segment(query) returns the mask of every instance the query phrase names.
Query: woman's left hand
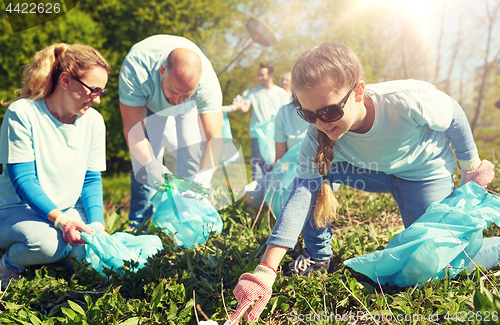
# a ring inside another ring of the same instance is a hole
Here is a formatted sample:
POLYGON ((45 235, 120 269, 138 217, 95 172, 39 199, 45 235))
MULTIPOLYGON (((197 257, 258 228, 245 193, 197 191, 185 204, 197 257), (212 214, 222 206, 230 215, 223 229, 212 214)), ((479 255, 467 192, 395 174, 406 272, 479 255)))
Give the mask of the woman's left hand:
POLYGON ((470 181, 473 181, 478 184, 484 188, 493 181, 495 172, 494 171, 495 166, 490 162, 486 160, 482 160, 477 168, 469 170, 462 170, 462 184, 465 184, 470 181))
POLYGON ((105 227, 102 223, 95 221, 97 222, 92 222, 91 225, 95 226, 97 228, 103 233, 108 236, 110 235, 105 231, 105 227))

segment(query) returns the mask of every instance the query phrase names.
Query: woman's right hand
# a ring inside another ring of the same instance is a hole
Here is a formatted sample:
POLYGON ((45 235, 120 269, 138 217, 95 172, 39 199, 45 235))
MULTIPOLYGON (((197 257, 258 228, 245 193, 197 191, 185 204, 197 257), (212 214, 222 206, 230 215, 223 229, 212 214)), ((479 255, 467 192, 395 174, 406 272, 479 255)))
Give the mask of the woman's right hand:
POLYGON ((247 322, 253 322, 257 321, 270 299, 272 292, 272 287, 277 275, 276 271, 269 266, 261 263, 256 268, 253 273, 246 273, 241 276, 233 292, 239 304, 235 312, 230 319, 229 324, 236 324, 243 315, 247 322))

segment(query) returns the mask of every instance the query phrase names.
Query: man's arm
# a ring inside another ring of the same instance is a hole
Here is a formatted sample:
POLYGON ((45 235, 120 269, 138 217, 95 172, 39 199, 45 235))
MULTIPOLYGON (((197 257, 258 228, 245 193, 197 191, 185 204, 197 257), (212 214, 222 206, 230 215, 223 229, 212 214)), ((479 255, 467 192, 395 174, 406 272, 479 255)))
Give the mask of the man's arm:
POLYGON ((213 113, 203 113, 199 115, 204 132, 206 141, 203 142, 203 150, 200 162, 200 170, 209 169, 213 168, 213 174, 220 163, 223 147, 222 130, 223 116, 222 112, 215 112, 213 113))
POLYGON ((144 126, 143 124, 147 116, 147 109, 145 105, 136 107, 126 105, 120 102, 120 107, 123 123, 123 132, 131 154, 143 167, 149 159, 155 159, 154 154, 149 140, 145 137, 144 126))
POLYGON ((239 95, 233 100, 232 106, 233 105, 235 106, 235 110, 239 110, 245 113, 249 111, 251 107, 251 102, 246 100, 245 99, 245 98, 239 95))

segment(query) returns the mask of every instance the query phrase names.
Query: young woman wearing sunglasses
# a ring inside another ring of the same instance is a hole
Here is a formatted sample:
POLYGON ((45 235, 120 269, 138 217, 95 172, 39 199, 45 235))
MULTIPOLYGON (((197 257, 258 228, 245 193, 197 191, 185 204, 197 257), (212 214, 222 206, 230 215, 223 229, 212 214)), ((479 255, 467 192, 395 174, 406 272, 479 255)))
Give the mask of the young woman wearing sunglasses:
MULTIPOLYGON (((261 264, 252 273, 243 274, 233 292, 240 304, 232 319, 237 321, 243 314, 249 322, 257 319, 270 298, 277 267, 287 250, 294 247, 301 232, 306 246, 304 252, 291 266, 291 271, 297 275, 307 275, 312 272, 329 268, 332 254, 331 244, 332 234, 330 224, 337 212, 338 204, 331 188, 332 184, 338 183, 369 192, 390 192, 398 204, 405 227, 409 226, 419 218, 431 203, 448 197, 454 190, 452 174, 456 167, 452 144, 460 164, 463 183, 474 181, 484 187, 494 179, 494 165, 485 160, 481 161, 465 115, 457 102, 428 83, 413 80, 393 81, 366 86, 361 64, 352 50, 339 43, 324 43, 318 47, 305 52, 295 64, 292 73, 292 88, 300 103, 297 113, 313 126, 308 132, 299 152, 297 177, 290 197, 268 240, 268 245, 261 264)), ((499 249, 483 250, 485 246, 500 247, 498 238, 484 241, 483 248, 474 259, 492 261, 490 267, 497 264, 499 249)))
POLYGON ((55 262, 70 254, 82 254, 84 248, 72 249, 84 243, 78 231, 93 232, 87 223, 104 232, 102 186, 101 171, 105 171, 105 126, 102 116, 90 106, 100 103, 100 97, 104 94, 110 68, 104 58, 94 49, 85 45, 60 43, 45 48, 34 55, 33 61, 25 67, 23 88, 18 91, 19 97, 2 105, 9 106, 2 121, 0 144, 0 161, 3 165, 3 171, 0 177, 0 247, 7 250, 0 260, 0 279, 4 290, 11 278, 18 278, 27 266, 55 262))

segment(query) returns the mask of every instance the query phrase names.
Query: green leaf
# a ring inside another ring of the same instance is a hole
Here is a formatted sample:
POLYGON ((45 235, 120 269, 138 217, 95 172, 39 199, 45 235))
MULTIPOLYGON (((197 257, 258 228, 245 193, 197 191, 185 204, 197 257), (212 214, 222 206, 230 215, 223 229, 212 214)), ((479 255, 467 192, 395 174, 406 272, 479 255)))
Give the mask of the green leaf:
POLYGON ((81 306, 74 302, 70 300, 67 301, 72 310, 78 313, 78 314, 85 315, 85 312, 81 306))
POLYGON ((87 294, 85 294, 84 298, 87 304, 87 310, 90 310, 91 309, 93 305, 92 298, 87 294))
POLYGON ((498 302, 499 300, 500 299, 496 296, 492 296, 492 300, 489 300, 487 296, 483 295, 480 291, 480 290, 476 289, 474 293, 473 302, 474 306, 476 310, 487 311, 489 311, 500 310, 498 306, 494 306, 496 305, 491 301, 496 299, 498 302))
POLYGON ((153 292, 151 300, 151 307, 154 311, 155 310, 159 303, 163 295, 163 283, 160 282, 156 287, 154 291, 153 292))
POLYGON ((19 324, 26 325, 31 325, 31 324, 27 322, 20 319, 14 317, 10 317, 10 319, 19 323, 19 324))
POLYGON ((140 318, 138 317, 133 317, 128 319, 123 322, 122 322, 118 324, 125 325, 135 325, 139 324, 140 318))
POLYGON ((61 307, 61 309, 62 313, 66 315, 66 316, 72 320, 74 320, 75 319, 77 315, 72 309, 64 307, 61 307))
POLYGON ((34 325, 41 325, 42 323, 41 321, 36 315, 32 314, 30 316, 30 322, 34 325))
POLYGON ((5 301, 5 308, 8 310, 17 310, 21 308, 22 308, 22 306, 15 304, 11 302, 7 301, 6 303, 5 301))
POLYGON ((178 308, 176 303, 171 303, 170 306, 168 314, 170 316, 176 316, 177 314, 178 308))
POLYGON ((250 255, 248 260, 251 261, 255 260, 261 252, 265 244, 262 244, 254 249, 250 255))
POLYGON ((268 307, 270 303, 271 307, 269 313, 270 314, 272 314, 277 306, 278 301, 278 297, 276 296, 274 297, 272 297, 269 302, 268 305, 268 307))
POLYGON ((191 314, 192 310, 192 309, 194 306, 194 302, 192 298, 186 303, 186 305, 182 311, 178 314, 178 317, 181 318, 186 317, 186 316, 191 314))

